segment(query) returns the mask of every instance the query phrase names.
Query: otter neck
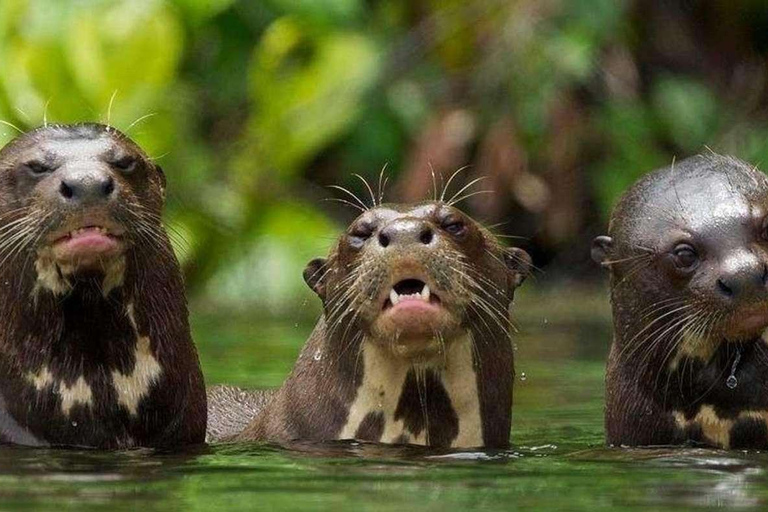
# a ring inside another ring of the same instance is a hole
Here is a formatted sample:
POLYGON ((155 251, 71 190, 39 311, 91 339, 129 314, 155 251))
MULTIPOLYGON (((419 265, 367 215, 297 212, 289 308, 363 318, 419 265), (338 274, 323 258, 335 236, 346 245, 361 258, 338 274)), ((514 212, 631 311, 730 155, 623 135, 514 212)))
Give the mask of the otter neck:
POLYGON ((0 311, 7 320, 6 332, 0 336, 7 358, 16 359, 21 371, 35 372, 44 367, 59 367, 64 378, 70 373, 88 373, 104 365, 124 369, 132 364, 137 340, 139 336, 134 316, 135 310, 147 306, 140 296, 141 291, 131 284, 136 281, 132 269, 124 267, 125 258, 120 258, 121 273, 112 275, 108 272, 80 278, 67 277, 57 272, 57 282, 63 286, 47 287, 43 283, 53 283, 51 273, 41 274, 29 264, 25 273, 15 276, 4 275, 6 281, 14 284, 5 288, 0 299, 0 311), (24 290, 21 294, 27 300, 18 300, 20 290, 24 290))
POLYGON ((390 443, 405 443, 447 447, 454 446, 479 446, 483 444, 479 395, 472 353, 472 339, 468 332, 446 344, 444 354, 439 354, 428 362, 414 363, 394 355, 388 349, 369 339, 363 338, 360 357, 363 368, 353 400, 349 405, 346 421, 338 435, 338 439, 354 439, 390 443))
POLYGON ((141 299, 122 287, 114 289, 105 296, 100 281, 91 279, 74 283, 64 295, 59 296, 47 290, 41 290, 15 315, 9 330, 13 333, 26 333, 25 337, 14 334, 5 337, 5 341, 12 346, 10 353, 16 353, 29 371, 48 365, 60 366, 63 376, 71 372, 88 373, 106 365, 112 368, 122 368, 131 361, 139 335, 136 324, 134 302, 141 299))

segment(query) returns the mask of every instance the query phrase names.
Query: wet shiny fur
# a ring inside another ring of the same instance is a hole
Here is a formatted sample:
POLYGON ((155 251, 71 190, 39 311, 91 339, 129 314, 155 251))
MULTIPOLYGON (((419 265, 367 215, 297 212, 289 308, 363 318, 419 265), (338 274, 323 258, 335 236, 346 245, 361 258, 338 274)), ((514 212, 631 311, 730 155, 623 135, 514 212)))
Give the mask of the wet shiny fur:
POLYGON ((203 442, 206 417, 206 397, 196 352, 190 337, 182 276, 161 221, 165 182, 162 172, 132 141, 114 129, 100 125, 51 125, 18 137, 0 151, 0 312, 4 328, 0 329, 0 442, 41 446, 83 446, 109 449, 141 446, 168 447, 203 442), (56 239, 77 223, 106 223, 121 234, 122 254, 86 265, 78 258, 63 264, 53 249, 56 239), (79 202, 69 186, 89 186, 107 176, 105 198, 79 202))
MULTIPOLYGON (((405 443, 444 447, 503 447, 509 444, 514 369, 509 310, 514 293, 526 274, 530 260, 522 250, 501 247, 489 232, 448 204, 437 201, 414 205, 381 205, 364 212, 339 239, 328 259, 313 260, 305 272, 305 279, 323 300, 324 313, 303 349, 290 376, 242 432, 228 439, 283 442, 352 439, 389 443, 405 443), (406 295, 414 284, 430 297, 431 305, 423 304, 425 316, 388 299, 394 288, 406 295)), ((209 424, 209 432, 221 430, 213 412, 209 424)), ((212 408, 228 409, 217 405, 211 393, 212 408)), ((243 416, 230 412, 225 417, 243 416)))
POLYGON ((616 445, 655 445, 696 443, 725 448, 768 448, 768 347, 764 333, 768 320, 768 178, 752 166, 731 157, 708 154, 696 156, 647 175, 623 196, 613 213, 608 236, 596 238, 592 256, 611 271, 611 295, 615 333, 607 367, 606 388, 606 434, 608 443, 616 445))

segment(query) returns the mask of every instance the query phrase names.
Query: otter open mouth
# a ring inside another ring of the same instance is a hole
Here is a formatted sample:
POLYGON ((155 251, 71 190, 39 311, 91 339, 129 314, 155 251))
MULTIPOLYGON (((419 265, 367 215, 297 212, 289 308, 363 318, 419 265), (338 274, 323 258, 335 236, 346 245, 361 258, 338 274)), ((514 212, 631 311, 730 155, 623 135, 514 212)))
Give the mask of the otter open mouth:
POLYGON ((102 224, 87 224, 68 231, 55 237, 51 245, 57 259, 75 261, 85 264, 91 259, 96 258, 100 259, 116 255, 122 251, 123 246, 121 232, 116 228, 102 224))
POLYGON ((441 303, 440 298, 430 290, 429 286, 424 282, 418 279, 405 279, 396 283, 389 292, 389 296, 384 302, 383 309, 386 310, 405 302, 414 301, 422 303, 437 305, 441 303))

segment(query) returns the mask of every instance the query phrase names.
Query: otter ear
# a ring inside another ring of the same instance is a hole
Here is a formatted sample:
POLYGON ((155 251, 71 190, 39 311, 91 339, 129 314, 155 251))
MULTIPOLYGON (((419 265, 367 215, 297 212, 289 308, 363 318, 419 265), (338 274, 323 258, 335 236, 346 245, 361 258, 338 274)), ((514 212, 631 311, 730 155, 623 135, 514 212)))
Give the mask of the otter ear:
POLYGON ((594 261, 605 267, 605 263, 609 258, 612 249, 613 239, 609 236, 598 236, 593 240, 591 250, 591 256, 594 261))
POLYGON ((320 298, 324 300, 326 291, 324 278, 325 274, 327 260, 323 258, 317 258, 310 261, 303 272, 304 279, 307 284, 320 298))
POLYGON ((521 285, 529 274, 532 268, 532 260, 530 256, 525 250, 514 247, 504 249, 504 261, 507 267, 513 274, 513 284, 516 288, 521 285))

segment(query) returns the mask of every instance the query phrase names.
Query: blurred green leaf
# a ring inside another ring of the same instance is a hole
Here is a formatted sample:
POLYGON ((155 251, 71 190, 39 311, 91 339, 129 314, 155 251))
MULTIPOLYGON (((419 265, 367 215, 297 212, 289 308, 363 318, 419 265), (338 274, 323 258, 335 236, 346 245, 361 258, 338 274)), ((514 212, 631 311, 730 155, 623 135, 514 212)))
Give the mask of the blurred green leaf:
POLYGON ((325 256, 340 230, 312 205, 286 201, 272 205, 251 235, 241 238, 236 259, 227 261, 211 279, 207 288, 207 295, 218 304, 224 305, 231 311, 261 310, 265 313, 277 314, 282 311, 296 311, 295 303, 310 300, 313 295, 302 279, 303 269, 311 259, 325 256))
POLYGON ((608 104, 602 113, 600 120, 601 128, 608 143, 607 148, 609 152, 593 174, 593 182, 603 215, 607 217, 618 198, 631 184, 644 174, 668 163, 664 154, 657 146, 654 138, 657 130, 654 118, 642 104, 635 102, 618 101, 608 104))
POLYGON ((358 18, 362 13, 362 2, 359 0, 265 0, 270 4, 283 13, 304 21, 322 25, 343 24, 358 18))
POLYGON ((254 155, 261 160, 256 165, 267 167, 284 177, 293 175, 320 150, 348 129, 361 113, 364 96, 377 77, 377 54, 370 39, 359 33, 344 31, 318 35, 303 31, 301 25, 291 18, 281 18, 269 28, 256 48, 250 73, 252 84, 251 90, 256 114, 252 121, 250 136, 257 153, 244 155, 241 170, 247 183, 252 178, 253 164, 248 163, 254 155))
POLYGON ((236 0, 173 0, 173 4, 177 6, 190 19, 193 24, 200 24, 204 22, 208 19, 222 12, 234 4, 236 0))
POLYGON ((678 145, 688 151, 696 151, 704 145, 711 142, 712 135, 716 133, 718 128, 719 113, 716 98, 713 92, 699 81, 681 76, 666 76, 656 82, 652 95, 652 99, 655 113, 661 121, 668 137, 678 145))

